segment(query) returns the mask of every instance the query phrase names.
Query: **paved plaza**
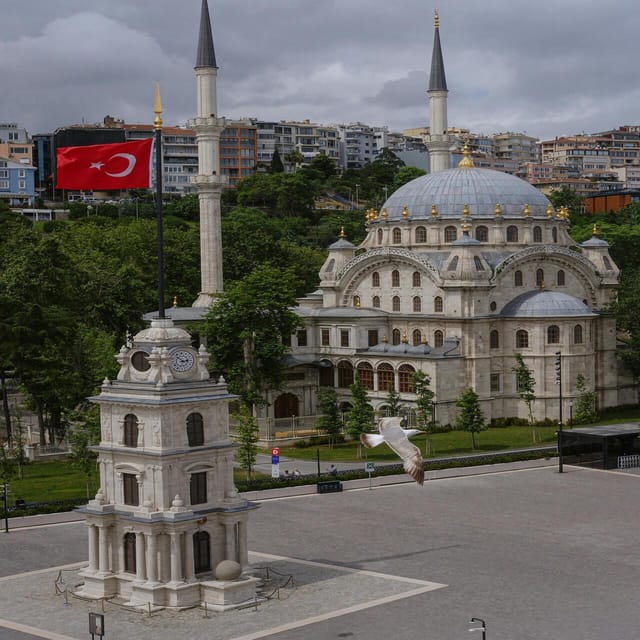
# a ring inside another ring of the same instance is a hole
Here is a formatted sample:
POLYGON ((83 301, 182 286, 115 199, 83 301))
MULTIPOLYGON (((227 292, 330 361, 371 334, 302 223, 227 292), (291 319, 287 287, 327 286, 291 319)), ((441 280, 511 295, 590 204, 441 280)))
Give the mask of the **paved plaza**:
MULTIPOLYGON (((180 638, 228 640, 359 639, 481 640, 480 632, 469 633, 471 616, 485 619, 489 640, 620 640, 637 638, 640 591, 640 559, 636 556, 639 525, 640 476, 630 473, 590 470, 565 465, 565 473, 558 474, 556 465, 541 463, 531 469, 501 465, 450 478, 451 472, 433 473, 422 488, 410 482, 372 487, 358 480, 360 488, 339 493, 283 496, 264 501, 251 518, 249 546, 251 563, 271 577, 264 587, 275 596, 257 608, 218 614, 199 609, 157 612, 150 616, 106 604, 105 609, 105 638, 136 640, 180 638)), ((86 534, 82 522, 0 532, 0 639, 50 638, 55 640, 88 638, 88 612, 101 610, 100 605, 70 598, 68 607, 54 589, 54 580, 60 573, 71 588, 75 583, 77 567, 86 559, 86 534)))

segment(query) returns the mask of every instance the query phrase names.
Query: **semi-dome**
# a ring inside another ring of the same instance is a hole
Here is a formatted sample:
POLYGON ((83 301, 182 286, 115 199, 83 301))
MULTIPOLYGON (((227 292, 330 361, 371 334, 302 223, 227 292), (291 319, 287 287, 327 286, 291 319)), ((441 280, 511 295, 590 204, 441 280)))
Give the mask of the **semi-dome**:
POLYGON ((447 170, 419 177, 404 185, 392 194, 383 205, 389 220, 403 220, 403 208, 407 207, 410 219, 430 219, 432 215, 432 205, 436 206, 438 217, 460 219, 465 205, 469 205, 469 214, 472 219, 483 218, 494 218, 496 205, 500 204, 502 218, 522 218, 525 205, 529 205, 529 216, 533 218, 545 218, 547 209, 551 203, 539 190, 524 180, 503 172, 472 167, 466 167, 447 170))
POLYGON ((502 310, 500 315, 504 317, 544 317, 557 316, 561 317, 574 316, 590 316, 595 315, 585 303, 574 297, 562 292, 542 290, 535 290, 521 294, 509 302, 502 310))

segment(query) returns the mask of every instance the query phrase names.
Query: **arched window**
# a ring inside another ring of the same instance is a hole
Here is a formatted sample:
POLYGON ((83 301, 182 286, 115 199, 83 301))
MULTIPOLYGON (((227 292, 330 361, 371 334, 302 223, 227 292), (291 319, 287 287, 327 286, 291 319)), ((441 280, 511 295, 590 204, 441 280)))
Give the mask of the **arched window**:
POLYGON ((420 345, 422 341, 422 335, 420 330, 419 329, 415 329, 412 333, 412 343, 415 347, 416 346, 420 345))
POLYGON ((556 325, 552 325, 547 328, 547 340, 548 344, 558 344, 560 341, 560 328, 556 325))
POLYGON ((392 299, 392 311, 397 312, 401 311, 400 310, 400 297, 395 295, 392 299))
POLYGON ((444 241, 447 242, 454 242, 457 238, 457 231, 456 227, 452 226, 447 226, 444 230, 444 241))
POLYGON ((412 283, 413 287, 420 287, 421 285, 421 276, 420 272, 416 271, 414 271, 412 277, 412 283))
POLYGON ((393 243, 396 244, 401 244, 402 240, 402 236, 401 231, 399 228, 394 228, 392 232, 393 243))
POLYGON ((488 228, 485 226, 478 226, 475 230, 475 239, 481 242, 487 242, 488 240, 488 228))
POLYGON ((136 533, 130 532, 124 535, 123 543, 124 551, 124 572, 136 574, 136 533))
POLYGON ((560 286, 565 286, 565 273, 562 269, 557 272, 557 285, 560 286))
POLYGON ((421 312, 421 299, 418 295, 413 298, 413 311, 416 312, 421 312))
POLYGON ((394 371, 392 365, 386 363, 382 363, 377 366, 378 386, 378 391, 388 391, 394 388, 394 371))
POLYGON ((577 344, 582 344, 583 342, 583 330, 582 325, 579 325, 579 324, 574 326, 573 335, 574 333, 574 343, 577 344))
POLYGON ((392 334, 392 344, 395 345, 399 345, 401 342, 401 333, 399 329, 393 329, 392 334))
POLYGON ((415 233, 415 239, 416 243, 426 243, 427 241, 427 232, 425 227, 421 226, 420 226, 416 228, 415 233))
POLYGON ((544 284, 544 270, 542 269, 537 269, 536 272, 536 286, 541 288, 544 284))
POLYGON ((124 446, 137 448, 138 438, 138 418, 133 414, 127 414, 124 418, 124 446))
POLYGON ((443 301, 442 297, 438 296, 437 295, 434 299, 434 312, 439 313, 443 312, 443 301))
POLYGON ((499 332, 496 330, 492 330, 490 333, 490 348, 493 349, 497 349, 500 347, 500 343, 499 332))
POLYGON ((375 308, 380 308, 380 297, 378 296, 374 296, 372 302, 372 306, 375 308))
POLYGON ((400 287, 400 273, 397 269, 392 271, 391 280, 391 286, 394 287, 400 287))
POLYGON ((333 258, 331 258, 328 262, 327 266, 325 270, 327 272, 331 272, 334 270, 335 264, 335 259, 333 258))
POLYGON ((413 386, 411 382, 411 375, 416 370, 410 365, 405 365, 400 366, 398 370, 398 389, 400 393, 406 393, 413 392, 413 386))
POLYGON ((382 244, 383 242, 383 231, 380 227, 377 232, 377 240, 378 244, 382 244))
POLYGON ((541 227, 537 226, 536 225, 533 229, 533 242, 536 243, 541 243, 542 241, 542 231, 541 227))
POLYGON ((434 347, 439 347, 443 346, 444 339, 444 335, 442 331, 437 329, 434 333, 434 347))
POLYGON ((519 287, 523 286, 523 276, 522 271, 518 270, 514 272, 514 286, 519 287))
POLYGON ((507 227, 507 242, 518 242, 518 229, 515 225, 511 225, 507 227))
POLYGON ((370 391, 374 390, 374 373, 372 365, 366 362, 361 362, 363 363, 358 364, 357 369, 358 375, 362 385, 365 389, 370 391))
POLYGON ((606 256, 602 256, 603 262, 604 265, 607 270, 612 270, 612 265, 608 257, 606 256))
POLYGON ((334 376, 334 369, 333 364, 328 360, 324 359, 320 361, 319 372, 319 385, 326 387, 334 387, 335 383, 334 376))
POLYGON ((190 447, 197 446, 202 446, 204 443, 203 416, 199 413, 192 413, 187 416, 187 430, 188 444, 190 447))
POLYGON ((484 266, 479 256, 474 256, 474 261, 475 267, 477 271, 484 271, 484 266))
POLYGON ((453 271, 457 270, 458 260, 458 256, 454 256, 451 260, 448 266, 448 270, 453 271))
POLYGON ((557 243, 558 241, 558 232, 556 227, 553 227, 552 230, 552 238, 554 243, 557 243))
POLYGON ((203 573, 211 570, 210 537, 208 532, 204 531, 199 531, 193 534, 194 573, 203 573))
POLYGON ((525 330, 517 330, 516 333, 516 348, 529 348, 528 332, 525 330))
POLYGON ((347 388, 353 383, 354 377, 354 372, 353 367, 351 363, 347 361, 340 361, 337 366, 338 372, 338 388, 347 388))
POLYGON ((493 300, 490 304, 490 311, 495 312, 497 308, 497 303, 494 301, 493 300))
POLYGON ((379 272, 373 272, 372 275, 372 286, 375 287, 380 287, 380 276, 379 272))

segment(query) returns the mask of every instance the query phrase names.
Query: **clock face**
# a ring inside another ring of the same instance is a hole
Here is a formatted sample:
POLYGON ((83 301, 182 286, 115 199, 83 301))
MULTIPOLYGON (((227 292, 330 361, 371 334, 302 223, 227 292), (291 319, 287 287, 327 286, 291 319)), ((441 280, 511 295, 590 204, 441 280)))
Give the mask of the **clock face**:
POLYGON ((177 372, 185 372, 190 370, 193 366, 195 361, 193 355, 190 351, 184 350, 177 350, 172 354, 171 359, 171 367, 177 372))
POLYGON ((142 372, 147 371, 150 367, 148 360, 148 354, 144 351, 137 351, 131 355, 131 363, 133 367, 137 370, 142 372))

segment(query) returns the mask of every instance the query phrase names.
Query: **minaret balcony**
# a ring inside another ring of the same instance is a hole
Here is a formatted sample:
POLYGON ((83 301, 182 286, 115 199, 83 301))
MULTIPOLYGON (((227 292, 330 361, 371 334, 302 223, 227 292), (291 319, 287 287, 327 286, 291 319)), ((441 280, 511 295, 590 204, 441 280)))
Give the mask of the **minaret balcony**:
POLYGON ((197 117, 189 120, 189 128, 193 130, 197 135, 201 133, 222 132, 226 125, 226 119, 223 117, 219 118, 214 115, 206 117, 197 117))

